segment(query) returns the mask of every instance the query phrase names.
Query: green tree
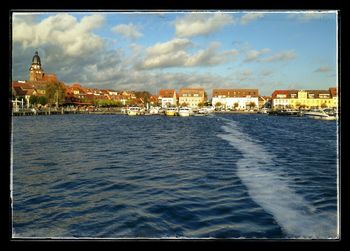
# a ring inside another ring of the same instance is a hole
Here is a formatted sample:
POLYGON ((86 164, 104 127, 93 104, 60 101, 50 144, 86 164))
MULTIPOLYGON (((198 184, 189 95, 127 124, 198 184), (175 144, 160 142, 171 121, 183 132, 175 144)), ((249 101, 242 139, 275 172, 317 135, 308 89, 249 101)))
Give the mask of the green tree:
POLYGON ((65 101, 65 87, 63 83, 58 82, 54 82, 52 83, 48 83, 46 89, 46 93, 45 97, 47 98, 47 102, 51 105, 56 104, 57 106, 63 104, 65 101))
POLYGON ((238 109, 236 108, 240 105, 237 103, 238 102, 234 103, 234 109, 238 109))
POLYGON ((248 106, 251 108, 249 109, 255 108, 256 104, 255 102, 252 102, 248 103, 248 106))
POLYGON ((199 103, 198 104, 199 109, 200 108, 204 106, 204 104, 205 103, 201 102, 199 103))
POLYGON ((99 100, 95 100, 94 103, 96 106, 103 107, 115 107, 124 105, 121 103, 123 102, 113 100, 103 99, 97 99, 99 100))
POLYGON ((29 101, 30 103, 31 104, 35 104, 33 105, 39 104, 43 105, 47 104, 47 98, 44 96, 31 96, 29 101))
POLYGON ((221 108, 222 104, 221 102, 217 102, 215 105, 215 107, 219 108, 220 106, 221 108))

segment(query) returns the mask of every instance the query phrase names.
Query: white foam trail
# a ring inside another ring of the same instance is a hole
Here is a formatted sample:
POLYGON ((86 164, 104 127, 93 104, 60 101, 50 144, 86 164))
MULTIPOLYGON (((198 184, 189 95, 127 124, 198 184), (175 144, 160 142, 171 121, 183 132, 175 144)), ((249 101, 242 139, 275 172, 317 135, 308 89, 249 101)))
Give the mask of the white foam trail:
POLYGON ((231 145, 242 153, 243 157, 237 163, 237 174, 247 188, 251 198, 273 216, 282 229, 286 234, 288 238, 304 238, 321 239, 338 238, 337 223, 337 216, 333 214, 324 212, 320 212, 300 195, 295 192, 291 187, 291 182, 282 175, 281 171, 276 168, 273 161, 274 155, 270 153, 261 145, 252 140, 247 134, 243 133, 235 122, 222 118, 228 123, 222 127, 227 134, 223 134, 217 135, 221 138, 228 141, 231 145))

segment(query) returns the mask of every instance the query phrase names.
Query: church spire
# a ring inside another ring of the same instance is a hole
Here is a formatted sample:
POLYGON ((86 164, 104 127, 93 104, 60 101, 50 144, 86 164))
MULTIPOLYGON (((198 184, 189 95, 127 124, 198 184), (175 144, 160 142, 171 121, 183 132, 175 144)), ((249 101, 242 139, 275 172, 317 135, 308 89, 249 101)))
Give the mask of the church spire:
POLYGON ((38 52, 36 49, 35 54, 33 57, 32 61, 32 65, 35 64, 41 66, 41 62, 40 58, 38 54, 38 52))
POLYGON ((41 62, 40 58, 38 54, 38 52, 36 49, 35 53, 34 57, 33 55, 31 66, 29 70, 29 81, 38 81, 42 80, 44 74, 43 70, 41 66, 41 62))

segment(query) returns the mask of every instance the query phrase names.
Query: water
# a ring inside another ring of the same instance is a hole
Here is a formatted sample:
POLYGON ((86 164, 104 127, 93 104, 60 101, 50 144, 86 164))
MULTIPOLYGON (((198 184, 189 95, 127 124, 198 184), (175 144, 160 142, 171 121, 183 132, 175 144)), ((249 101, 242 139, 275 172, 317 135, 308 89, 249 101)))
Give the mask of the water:
POLYGON ((337 211, 337 125, 335 121, 322 121, 299 117, 279 117, 254 114, 244 115, 227 114, 202 117, 181 117, 147 116, 133 117, 113 115, 70 115, 19 117, 13 117, 13 237, 124 238, 306 238, 338 238, 337 211))

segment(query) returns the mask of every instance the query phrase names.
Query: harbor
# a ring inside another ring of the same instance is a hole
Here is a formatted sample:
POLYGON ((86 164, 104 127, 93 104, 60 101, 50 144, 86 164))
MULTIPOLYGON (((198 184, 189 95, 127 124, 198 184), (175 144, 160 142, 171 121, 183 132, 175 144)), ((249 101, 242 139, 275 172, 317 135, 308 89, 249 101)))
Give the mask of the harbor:
POLYGON ((226 110, 216 110, 212 107, 206 107, 199 109, 192 109, 187 107, 183 108, 173 107, 169 109, 163 109, 159 107, 153 107, 147 110, 140 107, 131 107, 115 109, 107 108, 101 109, 88 109, 90 108, 79 109, 65 108, 61 107, 60 109, 51 108, 38 110, 34 109, 20 109, 12 112, 12 116, 32 116, 55 115, 83 114, 100 115, 117 115, 140 116, 154 116, 158 115, 187 117, 192 116, 204 116, 216 114, 256 114, 278 116, 300 117, 303 116, 315 119, 326 120, 338 120, 338 112, 334 109, 324 109, 302 110, 293 110, 289 109, 283 110, 284 109, 278 110, 267 109, 255 110, 234 111, 226 110))

